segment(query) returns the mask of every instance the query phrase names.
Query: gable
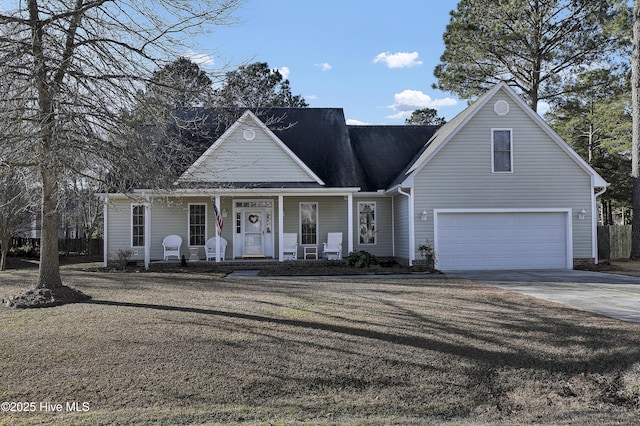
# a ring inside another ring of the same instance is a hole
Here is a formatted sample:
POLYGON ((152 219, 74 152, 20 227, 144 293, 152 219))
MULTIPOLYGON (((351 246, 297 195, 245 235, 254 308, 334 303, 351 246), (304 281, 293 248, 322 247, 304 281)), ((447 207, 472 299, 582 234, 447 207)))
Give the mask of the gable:
POLYGON ((469 168, 474 168, 491 173, 491 163, 492 159, 491 144, 492 129, 511 129, 513 138, 514 173, 523 176, 528 174, 532 178, 537 175, 556 174, 570 171, 590 178, 592 186, 603 187, 609 185, 587 163, 556 134, 540 116, 529 108, 516 93, 503 82, 488 92, 438 131, 396 183, 411 186, 413 176, 428 164, 432 168, 432 162, 444 150, 458 152, 454 156, 457 160, 450 165, 452 173, 469 168), (497 114, 496 109, 504 106, 505 102, 509 106, 507 114, 497 114), (471 144, 463 147, 462 142, 471 144), (501 107, 496 107, 497 101, 501 107), (453 141, 455 146, 449 146, 453 141))
POLYGON ((571 186, 575 184, 588 188, 590 184, 590 175, 555 142, 544 130, 531 120, 525 110, 512 102, 510 98, 498 93, 469 119, 451 138, 448 142, 430 161, 428 165, 416 173, 421 173, 428 170, 430 175, 460 180, 477 194, 486 194, 485 190, 505 193, 515 191, 526 193, 539 190, 539 186, 554 185, 571 186), (495 173, 493 168, 492 131, 497 130, 508 130, 511 134, 511 171, 495 173), (496 101, 507 101, 511 109, 506 116, 498 116, 493 109, 496 101))
POLYGON ((290 149, 253 114, 248 111, 239 119, 199 157, 190 168, 179 178, 179 182, 253 183, 281 182, 309 183, 323 185, 322 180, 290 149))

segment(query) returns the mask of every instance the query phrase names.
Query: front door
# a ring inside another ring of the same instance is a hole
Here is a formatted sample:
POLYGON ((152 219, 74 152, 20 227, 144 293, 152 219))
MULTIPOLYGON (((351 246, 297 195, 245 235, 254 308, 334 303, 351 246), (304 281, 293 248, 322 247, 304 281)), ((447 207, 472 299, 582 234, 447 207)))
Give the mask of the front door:
POLYGON ((265 211, 257 209, 247 209, 242 211, 243 219, 243 257, 264 257, 265 255, 264 245, 265 237, 265 211))

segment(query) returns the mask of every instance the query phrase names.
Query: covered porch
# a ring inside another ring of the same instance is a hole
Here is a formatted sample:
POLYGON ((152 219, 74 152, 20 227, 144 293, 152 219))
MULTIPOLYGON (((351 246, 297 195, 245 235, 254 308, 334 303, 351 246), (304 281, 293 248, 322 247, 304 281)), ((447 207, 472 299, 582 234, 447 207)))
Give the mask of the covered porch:
POLYGON ((105 267, 118 250, 129 250, 133 261, 143 262, 146 269, 152 264, 183 262, 217 263, 226 262, 283 262, 291 259, 311 261, 324 258, 323 245, 329 233, 341 233, 342 258, 354 249, 354 229, 353 194, 358 188, 329 189, 325 188, 307 189, 301 190, 282 189, 252 190, 179 190, 168 194, 143 193, 135 200, 116 197, 105 198, 105 236, 116 226, 108 215, 118 209, 127 208, 131 209, 131 241, 114 244, 115 238, 105 238, 105 267), (180 242, 168 258, 163 242, 167 236, 178 236, 180 242), (296 252, 292 257, 290 245, 291 234, 295 234, 296 252))

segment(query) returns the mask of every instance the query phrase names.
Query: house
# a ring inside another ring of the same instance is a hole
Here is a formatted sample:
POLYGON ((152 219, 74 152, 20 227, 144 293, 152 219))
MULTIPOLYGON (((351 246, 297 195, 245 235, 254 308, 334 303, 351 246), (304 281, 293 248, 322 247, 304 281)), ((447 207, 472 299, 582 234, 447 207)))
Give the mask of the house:
POLYGON ((298 240, 298 259, 323 256, 322 247, 329 233, 342 233, 342 257, 352 251, 365 250, 377 256, 391 256, 410 265, 421 260, 418 246, 430 242, 438 254, 436 267, 443 270, 476 269, 572 268, 576 262, 597 262, 596 225, 596 197, 606 190, 607 183, 505 84, 498 84, 444 126, 347 126, 341 108, 286 109, 270 112, 284 117, 279 126, 270 128, 250 110, 210 139, 199 158, 176 178, 175 187, 163 192, 140 189, 131 194, 104 193, 105 263, 120 250, 131 250, 133 259, 149 263, 163 258, 163 238, 171 233, 183 237, 180 253, 188 259, 205 259, 204 242, 217 235, 217 218, 222 224, 221 235, 228 244, 223 259, 218 249, 215 260, 269 258, 283 261, 283 234, 296 232, 298 240))

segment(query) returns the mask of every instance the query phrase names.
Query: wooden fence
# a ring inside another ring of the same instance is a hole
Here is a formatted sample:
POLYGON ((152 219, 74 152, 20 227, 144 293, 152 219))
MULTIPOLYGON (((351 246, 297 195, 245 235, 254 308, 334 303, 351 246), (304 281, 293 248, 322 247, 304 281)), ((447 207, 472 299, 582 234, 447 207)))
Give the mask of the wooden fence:
POLYGON ((597 230, 598 252, 598 256, 601 260, 624 259, 630 258, 631 252, 631 225, 609 225, 605 226, 598 226, 597 230))

